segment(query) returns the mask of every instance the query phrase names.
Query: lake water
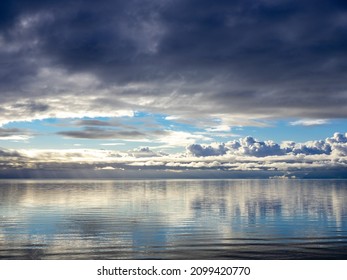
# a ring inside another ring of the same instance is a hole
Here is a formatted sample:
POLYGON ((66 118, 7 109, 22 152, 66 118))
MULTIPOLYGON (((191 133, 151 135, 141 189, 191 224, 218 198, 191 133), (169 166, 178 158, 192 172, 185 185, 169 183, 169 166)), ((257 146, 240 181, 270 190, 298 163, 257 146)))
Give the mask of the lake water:
POLYGON ((0 258, 5 259, 200 259, 347 259, 347 180, 278 180, 216 180, 108 181, 0 181, 0 258))

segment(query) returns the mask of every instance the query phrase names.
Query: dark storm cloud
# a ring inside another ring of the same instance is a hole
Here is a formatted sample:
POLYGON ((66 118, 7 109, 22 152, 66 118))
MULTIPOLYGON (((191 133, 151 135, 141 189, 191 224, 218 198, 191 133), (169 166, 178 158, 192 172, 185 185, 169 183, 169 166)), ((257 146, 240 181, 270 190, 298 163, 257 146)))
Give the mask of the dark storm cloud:
MULTIPOLYGON (((59 67, 71 73, 90 73, 97 76, 102 82, 101 88, 132 83, 150 83, 151 88, 139 86, 135 89, 125 89, 120 93, 110 92, 101 98, 105 105, 118 101, 119 97, 145 110, 164 111, 168 113, 205 114, 219 113, 229 115, 238 114, 277 117, 291 117, 323 118, 346 117, 347 107, 346 79, 347 69, 347 4, 340 0, 325 1, 309 0, 301 1, 243 0, 225 1, 194 0, 116 1, 38 1, 2 1, 0 5, 0 57, 4 66, 0 72, 0 87, 3 91, 1 102, 25 96, 40 98, 40 92, 27 90, 26 85, 34 82, 35 74, 43 67, 59 67), (154 101, 140 105, 134 99, 151 96, 154 101), (172 99, 166 100, 172 92, 176 92, 172 99)), ((49 87, 41 96, 53 90, 49 87)), ((53 91, 59 97, 60 91, 53 91)))

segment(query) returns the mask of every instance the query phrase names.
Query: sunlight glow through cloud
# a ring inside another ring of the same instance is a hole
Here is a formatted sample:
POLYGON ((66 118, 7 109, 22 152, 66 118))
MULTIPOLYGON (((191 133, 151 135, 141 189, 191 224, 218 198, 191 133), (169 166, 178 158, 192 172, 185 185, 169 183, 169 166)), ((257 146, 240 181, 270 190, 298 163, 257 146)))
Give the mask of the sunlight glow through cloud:
POLYGON ((94 1, 84 0, 73 3, 65 0, 36 1, 33 6, 22 0, 17 0, 15 6, 11 0, 0 3, 0 61, 3 66, 0 70, 0 177, 15 177, 21 173, 29 177, 36 172, 65 172, 68 165, 99 173, 140 168, 181 174, 193 170, 297 170, 311 168, 340 170, 345 167, 346 145, 344 140, 347 124, 347 70, 345 23, 343 16, 347 11, 347 6, 340 1, 295 0, 291 1, 247 1, 243 0, 227 1, 188 0, 182 1, 143 0, 115 1, 105 0, 101 6, 94 1))

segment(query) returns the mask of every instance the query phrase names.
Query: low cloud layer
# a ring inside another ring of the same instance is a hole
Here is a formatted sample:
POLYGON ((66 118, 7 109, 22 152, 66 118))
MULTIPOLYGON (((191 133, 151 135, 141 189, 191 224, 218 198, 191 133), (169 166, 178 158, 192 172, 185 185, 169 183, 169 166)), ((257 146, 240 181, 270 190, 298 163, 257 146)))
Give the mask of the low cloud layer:
POLYGON ((304 143, 297 143, 289 141, 284 142, 281 144, 274 143, 273 141, 259 141, 250 136, 225 143, 220 144, 216 143, 209 145, 204 145, 194 144, 190 145, 186 148, 188 153, 194 156, 200 157, 224 155, 226 154, 242 156, 269 157, 267 156, 300 155, 298 154, 307 155, 316 155, 323 154, 327 155, 336 154, 340 154, 343 156, 347 155, 345 152, 347 145, 347 134, 335 133, 334 136, 325 140, 311 141, 304 143))
POLYGON ((201 144, 187 145, 185 153, 169 154, 151 150, 148 146, 127 151, 99 150, 91 149, 47 150, 0 150, 1 176, 5 177, 10 174, 19 174, 23 172, 28 176, 39 171, 41 175, 49 172, 61 176, 66 175, 67 170, 73 175, 73 169, 85 172, 90 171, 89 176, 111 176, 120 177, 128 175, 136 178, 142 176, 144 171, 150 178, 160 178, 165 176, 190 178, 191 176, 202 177, 206 176, 231 177, 267 177, 276 176, 280 179, 284 176, 307 177, 317 177, 321 176, 330 177, 346 177, 347 161, 347 134, 335 133, 332 137, 318 141, 311 141, 303 143, 286 142, 279 144, 269 141, 260 141, 251 137, 247 137, 225 143, 205 145, 201 144))

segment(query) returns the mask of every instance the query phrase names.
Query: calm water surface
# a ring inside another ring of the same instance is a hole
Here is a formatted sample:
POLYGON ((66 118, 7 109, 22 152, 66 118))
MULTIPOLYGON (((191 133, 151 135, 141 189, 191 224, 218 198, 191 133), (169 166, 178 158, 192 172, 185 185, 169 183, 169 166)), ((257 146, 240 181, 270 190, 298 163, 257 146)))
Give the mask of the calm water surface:
POLYGON ((347 181, 342 180, 169 180, 167 181, 0 181, 0 258, 5 259, 347 259, 347 181))

